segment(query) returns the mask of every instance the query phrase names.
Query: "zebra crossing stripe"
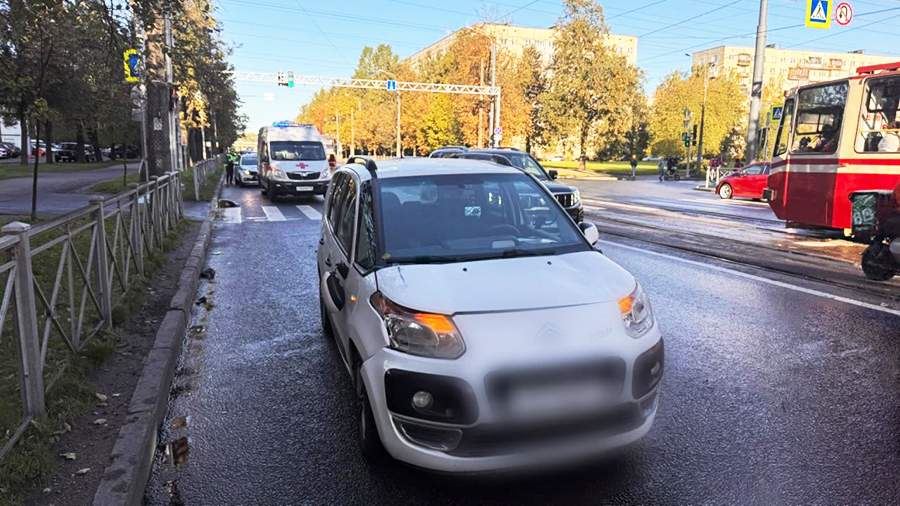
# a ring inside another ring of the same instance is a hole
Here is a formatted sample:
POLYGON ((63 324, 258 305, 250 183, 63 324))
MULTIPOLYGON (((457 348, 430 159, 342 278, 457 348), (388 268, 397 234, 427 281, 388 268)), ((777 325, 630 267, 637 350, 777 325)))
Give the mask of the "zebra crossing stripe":
POLYGON ((296 207, 308 218, 312 220, 321 220, 322 216, 317 210, 312 207, 308 205, 297 205, 296 207))
POLYGON ((286 219, 278 207, 274 206, 262 206, 262 210, 266 215, 267 221, 286 221, 286 219))

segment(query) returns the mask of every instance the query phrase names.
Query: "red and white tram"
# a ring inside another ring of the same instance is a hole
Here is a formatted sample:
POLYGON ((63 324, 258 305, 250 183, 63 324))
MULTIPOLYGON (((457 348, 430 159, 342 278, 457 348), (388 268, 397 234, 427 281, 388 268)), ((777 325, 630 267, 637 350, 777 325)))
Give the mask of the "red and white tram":
POLYGON ((856 190, 893 189, 900 181, 900 62, 890 64, 857 68, 857 75, 844 79, 812 84, 797 88, 787 95, 775 143, 770 173, 764 195, 777 217, 786 221, 789 226, 840 229, 849 232, 852 218, 849 195, 856 190))

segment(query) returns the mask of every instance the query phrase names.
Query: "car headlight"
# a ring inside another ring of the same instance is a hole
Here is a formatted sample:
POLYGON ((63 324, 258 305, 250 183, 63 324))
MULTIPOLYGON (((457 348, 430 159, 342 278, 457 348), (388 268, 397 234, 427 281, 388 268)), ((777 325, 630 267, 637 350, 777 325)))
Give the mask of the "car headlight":
POLYGON ((633 338, 640 338, 645 334, 653 327, 654 321, 652 310, 649 300, 638 283, 635 288, 629 295, 618 300, 618 305, 627 333, 633 338))
POLYGON ((333 175, 333 171, 337 169, 329 167, 325 169, 320 173, 320 179, 326 180, 330 180, 333 175))
POLYGON ((279 180, 283 180, 287 179, 287 175, 286 174, 283 170, 275 168, 276 169, 272 169, 272 175, 273 179, 279 180))
POLYGON ((574 189, 573 196, 573 205, 578 204, 580 201, 580 193, 578 189, 574 189))
POLYGON ((409 354, 433 358, 456 359, 465 352, 465 344, 457 328, 449 316, 439 314, 420 312, 401 307, 383 296, 379 291, 371 295, 370 302, 382 318, 388 335, 390 348, 409 354))

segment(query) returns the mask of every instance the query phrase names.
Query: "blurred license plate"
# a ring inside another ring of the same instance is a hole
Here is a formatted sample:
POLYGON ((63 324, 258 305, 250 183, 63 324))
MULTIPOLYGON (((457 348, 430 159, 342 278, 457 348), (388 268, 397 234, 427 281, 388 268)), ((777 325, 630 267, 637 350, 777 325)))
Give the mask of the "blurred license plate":
POLYGON ((299 186, 295 189, 299 192, 304 192, 313 191, 314 189, 314 187, 310 186, 299 186))
POLYGON ((512 415, 527 417, 552 413, 560 414, 593 410, 614 400, 618 392, 616 388, 598 381, 578 382, 522 386, 511 391, 507 400, 507 411, 512 415))

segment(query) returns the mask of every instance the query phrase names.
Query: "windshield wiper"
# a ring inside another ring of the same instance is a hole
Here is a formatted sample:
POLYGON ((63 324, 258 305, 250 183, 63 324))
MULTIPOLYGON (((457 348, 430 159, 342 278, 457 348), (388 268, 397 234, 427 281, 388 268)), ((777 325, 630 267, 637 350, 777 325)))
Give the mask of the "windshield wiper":
POLYGON ((523 257, 534 256, 546 256, 555 254, 555 250, 533 250, 514 248, 515 249, 504 250, 500 256, 503 258, 523 257))

